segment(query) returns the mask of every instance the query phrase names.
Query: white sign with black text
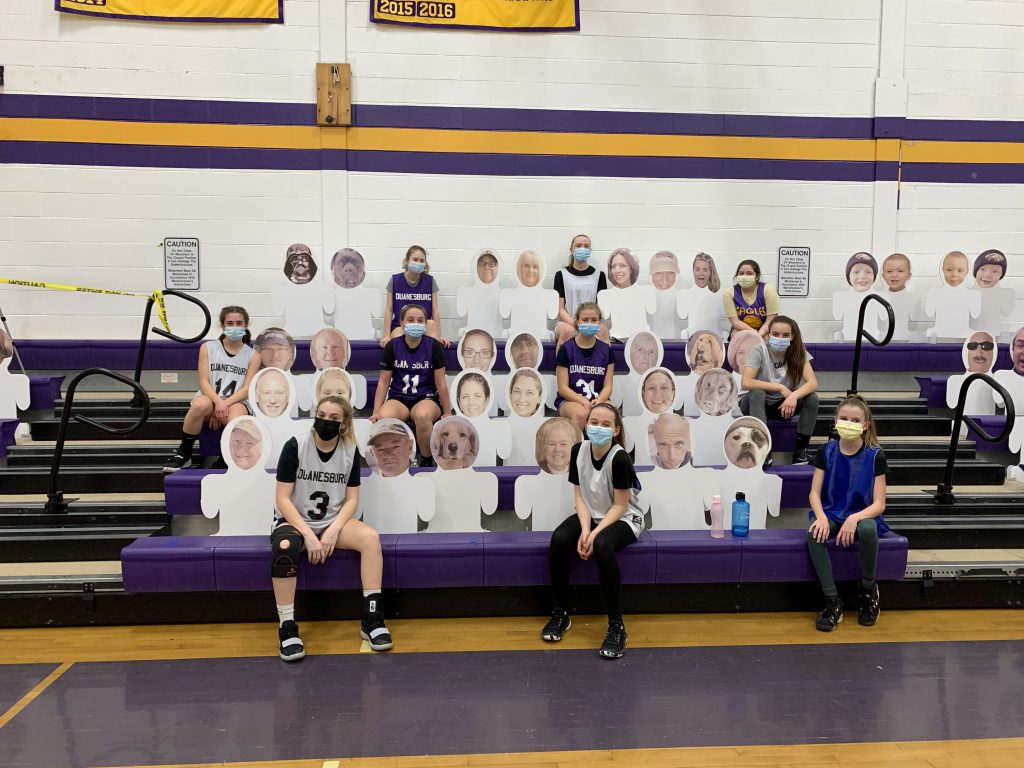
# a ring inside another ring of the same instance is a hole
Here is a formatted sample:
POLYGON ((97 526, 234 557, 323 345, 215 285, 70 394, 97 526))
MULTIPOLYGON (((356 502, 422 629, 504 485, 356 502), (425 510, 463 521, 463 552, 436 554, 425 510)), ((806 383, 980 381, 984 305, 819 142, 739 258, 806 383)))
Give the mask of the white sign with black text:
POLYGON ((807 297, 809 293, 810 261, 811 249, 806 247, 789 247, 783 246, 778 249, 778 280, 777 289, 780 297, 807 297))
POLYGON ((187 291, 196 291, 200 289, 199 258, 199 250, 200 244, 198 238, 166 237, 163 242, 164 252, 165 289, 171 289, 187 291))

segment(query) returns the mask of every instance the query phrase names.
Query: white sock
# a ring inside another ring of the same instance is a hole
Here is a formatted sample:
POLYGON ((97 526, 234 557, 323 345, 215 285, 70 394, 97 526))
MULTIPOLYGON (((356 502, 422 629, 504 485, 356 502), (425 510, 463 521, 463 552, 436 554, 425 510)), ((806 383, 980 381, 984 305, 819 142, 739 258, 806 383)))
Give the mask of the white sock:
POLYGON ((276 606, 279 619, 279 625, 283 625, 284 622, 294 620, 294 616, 295 608, 294 603, 286 605, 278 605, 276 606))
POLYGON ((381 591, 380 589, 364 589, 362 592, 364 598, 381 591))

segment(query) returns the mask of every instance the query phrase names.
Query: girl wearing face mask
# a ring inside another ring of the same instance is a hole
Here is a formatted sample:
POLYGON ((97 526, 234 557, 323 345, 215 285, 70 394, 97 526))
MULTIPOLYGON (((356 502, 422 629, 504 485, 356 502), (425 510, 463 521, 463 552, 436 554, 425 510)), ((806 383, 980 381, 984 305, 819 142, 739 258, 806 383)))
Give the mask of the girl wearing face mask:
POLYGON ((731 333, 749 329, 757 330, 763 338, 767 336, 770 321, 779 314, 779 296, 774 286, 761 282, 761 270, 756 261, 747 259, 740 262, 734 276, 735 287, 731 294, 727 293, 723 295, 724 309, 731 326, 731 333))
POLYGON ((643 529, 644 519, 637 497, 640 487, 631 461, 625 450, 621 415, 611 403, 603 402, 590 409, 584 441, 573 446, 570 456, 568 480, 574 486, 576 513, 565 519, 553 532, 549 552, 549 562, 554 604, 551 617, 542 631, 542 640, 557 643, 571 626, 568 610, 571 561, 574 553, 584 560, 595 557, 601 588, 608 613, 609 627, 599 653, 604 658, 618 658, 623 655, 627 639, 621 608, 619 565, 616 552, 637 540, 643 529))
POLYGON ((283 447, 277 468, 275 519, 271 535, 272 551, 272 581, 279 619, 279 657, 290 663, 304 657, 305 652, 294 617, 297 567, 305 552, 310 566, 323 565, 337 548, 359 551, 364 605, 360 634, 373 651, 385 651, 393 646, 392 640, 383 620, 381 594, 383 561, 379 536, 373 528, 353 518, 359 504, 360 469, 364 462, 356 446, 351 405, 341 397, 327 396, 318 401, 312 428, 308 433, 288 440, 283 447))
POLYGON ((386 304, 384 316, 389 321, 389 332, 381 339, 380 346, 385 347, 390 339, 401 335, 401 312, 406 305, 413 303, 420 305, 425 310, 426 320, 426 334, 441 341, 446 348, 451 342, 440 335, 440 314, 438 302, 438 284, 434 277, 429 274, 430 269, 424 247, 414 245, 409 247, 402 263, 403 271, 392 275, 386 287, 386 304))
MULTIPOLYGON (((591 239, 585 233, 573 237, 569 247, 569 256, 567 264, 555 274, 553 286, 559 297, 558 321, 555 328, 556 351, 576 333, 574 319, 576 310, 582 302, 596 302, 598 292, 608 288, 606 274, 590 264, 591 252, 591 239)), ((606 342, 610 341, 606 327, 601 323, 599 337, 606 342)))
POLYGON ((611 395, 615 362, 615 355, 609 343, 598 338, 601 329, 602 313, 596 302, 584 302, 577 306, 574 320, 575 336, 567 341, 556 353, 556 377, 558 392, 554 406, 560 415, 570 419, 583 431, 592 407, 609 400, 611 395))
POLYGON ((811 365, 812 357, 805 348, 799 326, 790 318, 779 315, 766 326, 769 332, 767 347, 759 345, 752 348, 746 358, 742 373, 741 387, 746 391, 739 401, 742 414, 757 417, 767 424, 769 417, 787 420, 798 414, 796 446, 793 457, 793 464, 808 463, 812 457, 808 447, 817 419, 819 405, 816 376, 811 365))
POLYGON ((251 413, 245 402, 251 380, 261 366, 259 357, 250 344, 249 315, 242 306, 229 306, 222 309, 219 316, 222 333, 216 340, 205 342, 200 349, 198 365, 199 392, 194 396, 184 420, 181 441, 174 454, 165 464, 163 469, 165 473, 175 472, 191 462, 194 446, 204 423, 217 430, 235 417, 251 413))
POLYGON ((446 356, 442 344, 438 339, 425 335, 427 322, 424 308, 417 304, 406 304, 400 313, 401 334, 391 339, 384 349, 380 366, 381 371, 375 395, 373 411, 369 421, 375 422, 382 418, 394 418, 404 422, 413 420, 421 456, 421 466, 433 466, 431 451, 431 433, 434 423, 444 415, 451 415, 451 405, 445 376, 446 356))
POLYGON ((873 627, 879 615, 879 592, 875 580, 875 575, 880 536, 888 531, 883 515, 885 509, 887 460, 880 446, 869 406, 860 396, 851 396, 840 402, 835 415, 835 427, 840 439, 829 442, 817 455, 809 498, 811 523, 807 535, 809 555, 824 593, 825 606, 815 622, 819 631, 833 631, 842 620, 843 604, 838 596, 827 545, 828 539, 834 536, 839 547, 847 547, 857 540, 861 565, 860 598, 858 624, 873 627))

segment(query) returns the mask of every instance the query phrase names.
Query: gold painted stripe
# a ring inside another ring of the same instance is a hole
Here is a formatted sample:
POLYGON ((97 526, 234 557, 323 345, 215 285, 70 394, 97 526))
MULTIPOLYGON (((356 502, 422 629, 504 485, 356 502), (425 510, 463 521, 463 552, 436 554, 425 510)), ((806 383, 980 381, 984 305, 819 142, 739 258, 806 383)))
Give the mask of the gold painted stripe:
POLYGON ((915 141, 908 141, 903 142, 903 161, 911 163, 992 163, 1011 164, 1024 163, 1024 143, 1000 142, 915 141))
POLYGON ((72 666, 74 662, 63 662, 54 670, 35 686, 4 713, 0 717, 0 728, 4 727, 72 666))
POLYGON ((530 768, 598 765, 613 768, 642 765, 652 768, 719 768, 749 766, 764 768, 779 768, 795 766, 820 766, 870 768, 978 768, 1018 768, 1024 760, 1024 738, 966 740, 700 747, 532 752, 493 754, 431 755, 361 758, 332 758, 324 760, 303 760, 197 763, 156 766, 124 766, 120 768, 324 768, 329 765, 342 768, 451 768, 473 766, 521 766, 530 768))

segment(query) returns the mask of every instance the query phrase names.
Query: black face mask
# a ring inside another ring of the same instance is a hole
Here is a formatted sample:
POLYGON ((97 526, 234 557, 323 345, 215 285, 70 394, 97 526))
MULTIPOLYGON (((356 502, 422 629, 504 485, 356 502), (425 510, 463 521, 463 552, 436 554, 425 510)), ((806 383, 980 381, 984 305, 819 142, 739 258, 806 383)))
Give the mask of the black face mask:
POLYGON ((340 435, 341 422, 317 417, 314 419, 313 428, 316 434, 323 440, 328 441, 336 438, 340 435))

